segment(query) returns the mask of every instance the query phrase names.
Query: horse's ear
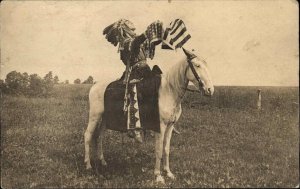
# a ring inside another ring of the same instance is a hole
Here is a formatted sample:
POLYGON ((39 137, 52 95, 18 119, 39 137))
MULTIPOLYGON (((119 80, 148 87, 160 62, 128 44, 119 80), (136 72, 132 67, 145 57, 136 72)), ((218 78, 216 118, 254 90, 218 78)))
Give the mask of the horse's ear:
POLYGON ((196 57, 196 55, 182 47, 183 51, 187 57, 187 58, 191 60, 192 59, 196 57))
POLYGON ((188 57, 189 55, 188 51, 182 47, 182 49, 186 56, 188 57))

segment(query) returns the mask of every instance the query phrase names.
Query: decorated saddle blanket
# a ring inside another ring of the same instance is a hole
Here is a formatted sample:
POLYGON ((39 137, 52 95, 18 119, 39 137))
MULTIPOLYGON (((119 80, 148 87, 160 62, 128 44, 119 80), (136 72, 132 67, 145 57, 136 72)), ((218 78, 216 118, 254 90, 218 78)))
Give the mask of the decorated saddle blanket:
MULTIPOLYGON (((153 69, 151 76, 145 79, 145 78, 136 84, 137 98, 138 104, 139 120, 141 125, 141 129, 146 130, 152 130, 156 132, 160 132, 160 123, 158 101, 158 92, 161 81, 161 76, 153 69)), ((104 117, 106 124, 106 128, 109 129, 124 132, 128 131, 127 124, 128 114, 123 112, 125 88, 127 86, 123 84, 123 80, 121 79, 109 84, 106 89, 104 96, 104 109, 105 107, 104 117)), ((129 88, 133 88, 134 84, 130 84, 129 88)))

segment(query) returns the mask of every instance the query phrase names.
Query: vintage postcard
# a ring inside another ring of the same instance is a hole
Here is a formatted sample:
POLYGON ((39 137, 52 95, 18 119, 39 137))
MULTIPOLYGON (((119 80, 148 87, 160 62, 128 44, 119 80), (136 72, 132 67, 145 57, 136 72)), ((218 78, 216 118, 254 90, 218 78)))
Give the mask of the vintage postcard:
POLYGON ((159 187, 182 188, 229 188, 268 187, 299 188, 299 3, 292 0, 246 0, 242 1, 230 0, 172 0, 150 1, 125 0, 77 1, 1 1, 1 70, 0 86, 1 100, 1 188, 155 188, 159 187))

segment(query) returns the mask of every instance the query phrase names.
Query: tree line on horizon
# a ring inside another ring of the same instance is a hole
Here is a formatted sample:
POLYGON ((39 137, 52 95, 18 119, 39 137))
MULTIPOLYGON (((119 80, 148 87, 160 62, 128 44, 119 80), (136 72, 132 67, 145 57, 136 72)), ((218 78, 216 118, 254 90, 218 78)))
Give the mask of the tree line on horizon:
MULTIPOLYGON (((30 74, 30 75, 26 72, 22 73, 15 71, 10 71, 6 76, 5 80, 0 80, 0 93, 8 94, 13 95, 36 96, 47 96, 51 95, 54 85, 63 84, 70 84, 69 80, 66 80, 62 82, 59 82, 59 79, 57 75, 53 76, 53 75, 52 71, 50 71, 43 77, 42 77, 37 74, 30 74)), ((92 76, 89 76, 87 79, 82 82, 79 78, 76 79, 72 82, 75 84, 93 84, 94 80, 92 76)))

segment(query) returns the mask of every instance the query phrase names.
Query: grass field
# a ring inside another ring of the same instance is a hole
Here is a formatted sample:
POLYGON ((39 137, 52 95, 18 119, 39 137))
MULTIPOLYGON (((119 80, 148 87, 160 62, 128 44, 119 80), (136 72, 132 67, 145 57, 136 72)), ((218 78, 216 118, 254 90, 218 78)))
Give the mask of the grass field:
MULTIPOLYGON (((299 109, 298 88, 286 87, 262 87, 262 109, 259 113, 256 109, 257 87, 215 87, 215 94, 211 99, 195 93, 187 92, 183 102, 183 113, 176 127, 182 134, 173 136, 171 144, 170 167, 177 179, 175 181, 167 180, 166 187, 295 187, 299 182, 299 109)), ((108 163, 106 168, 99 167, 91 173, 86 171, 83 162, 84 154, 83 133, 87 125, 88 117, 88 92, 91 85, 58 85, 50 98, 32 98, 3 96, 1 104, 1 187, 6 188, 77 187, 89 188, 104 187, 155 187, 153 172, 154 162, 154 138, 148 134, 145 143, 140 145, 135 143, 125 135, 123 142, 121 133, 113 131, 108 131, 104 142, 104 154, 108 163)))

